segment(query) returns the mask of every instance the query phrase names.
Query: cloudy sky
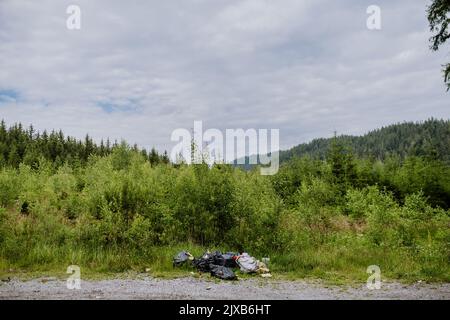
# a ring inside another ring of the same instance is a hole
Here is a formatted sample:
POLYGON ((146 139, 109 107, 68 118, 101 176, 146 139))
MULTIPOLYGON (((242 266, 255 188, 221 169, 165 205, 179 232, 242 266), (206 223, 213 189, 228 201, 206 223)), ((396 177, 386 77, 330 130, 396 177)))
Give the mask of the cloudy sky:
POLYGON ((344 134, 361 134, 375 128, 400 121, 450 117, 449 98, 442 80, 441 65, 449 61, 448 47, 440 53, 429 52, 426 0, 340 0, 222 0, 122 1, 0 0, 0 116, 9 124, 19 121, 26 125, 31 123, 38 129, 62 129, 65 133, 82 138, 87 132, 97 140, 103 137, 126 140, 144 147, 156 146, 160 150, 171 149, 170 135, 175 128, 192 128, 194 120, 202 120, 204 128, 280 128, 280 146, 285 148, 319 137, 328 137, 335 131, 344 134), (382 30, 367 30, 367 7, 373 3, 381 8, 382 30), (81 7, 81 30, 68 30, 66 9, 71 3, 81 7))

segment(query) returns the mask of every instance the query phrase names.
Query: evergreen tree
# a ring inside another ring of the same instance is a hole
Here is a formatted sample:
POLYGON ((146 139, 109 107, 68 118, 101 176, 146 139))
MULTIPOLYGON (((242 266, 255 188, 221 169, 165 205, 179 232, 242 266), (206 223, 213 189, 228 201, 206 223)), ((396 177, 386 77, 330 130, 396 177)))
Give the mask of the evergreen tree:
POLYGON ((105 156, 106 154, 106 148, 105 148, 103 139, 101 139, 100 146, 99 155, 101 156, 105 156))
POLYGON ((84 149, 84 153, 83 158, 84 162, 88 162, 86 161, 88 160, 90 155, 93 154, 94 150, 94 145, 92 140, 89 136, 88 133, 85 138, 84 149))
POLYGON ((329 152, 328 159, 327 159, 331 166, 332 175, 336 183, 344 185, 355 185, 357 178, 356 169, 353 155, 349 147, 344 147, 342 143, 337 140, 336 133, 332 140, 329 152))
POLYGON ((169 164, 170 162, 170 161, 167 151, 165 150, 163 155, 161 161, 163 164, 169 164))
POLYGON ((158 165, 160 161, 160 157, 154 147, 151 150, 149 157, 149 161, 152 166, 158 165))
POLYGON ((8 157, 8 164, 13 167, 16 168, 18 167, 21 161, 21 159, 19 155, 17 146, 14 144, 13 146, 12 144, 8 157))
POLYGON ((148 160, 148 155, 146 149, 142 149, 141 152, 141 154, 144 159, 148 160))

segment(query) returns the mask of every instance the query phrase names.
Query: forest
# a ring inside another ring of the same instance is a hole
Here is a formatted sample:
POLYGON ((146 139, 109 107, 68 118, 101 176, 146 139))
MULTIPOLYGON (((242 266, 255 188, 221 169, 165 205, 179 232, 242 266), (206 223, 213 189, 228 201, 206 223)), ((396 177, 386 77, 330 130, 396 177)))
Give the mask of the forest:
MULTIPOLYGON (((69 136, 66 138, 61 130, 57 132, 53 130, 50 134, 45 130, 41 133, 35 131, 32 125, 25 129, 20 123, 15 124, 8 129, 4 120, 0 121, 0 166, 8 166, 17 168, 22 163, 36 168, 40 159, 45 159, 51 162, 53 167, 58 167, 64 164, 73 167, 85 166, 90 156, 105 156, 110 154, 113 149, 118 147, 117 139, 112 144, 108 138, 105 143, 102 138, 98 146, 87 133, 84 141, 78 140, 69 136)), ((161 156, 153 147, 149 153, 144 149, 139 149, 135 143, 133 150, 141 153, 143 157, 153 165, 160 163, 169 163, 169 158, 166 150, 161 156)))
MULTIPOLYGON (((373 130, 361 136, 340 135, 335 137, 337 141, 351 149, 355 156, 362 158, 372 158, 383 160, 390 156, 396 156, 402 159, 408 156, 418 156, 438 159, 450 164, 450 139, 444 139, 450 136, 450 126, 448 120, 437 120, 432 118, 422 122, 407 122, 395 124, 373 130)), ((285 162, 294 157, 299 157, 307 155, 313 158, 325 160, 331 143, 335 138, 315 138, 311 142, 301 144, 280 152, 280 162, 285 162)), ((238 165, 243 168, 250 169, 253 165, 249 164, 248 158, 246 158, 245 165, 238 165)), ((258 162, 253 158, 253 163, 258 162)))
MULTIPOLYGON (((403 159, 408 156, 417 156, 430 157, 450 163, 450 139, 444 139, 450 136, 450 126, 449 121, 432 119, 422 122, 406 122, 398 124, 394 124, 371 131, 362 136, 354 136, 342 135, 337 138, 340 142, 352 149, 356 156, 361 157, 373 157, 377 159, 383 160, 391 155, 398 156, 403 159)), ((281 152, 280 160, 284 161, 293 157, 307 154, 321 159, 325 159, 332 139, 315 139, 309 143, 299 145, 289 150, 281 152)))
POLYGON ((335 281, 358 281, 367 279, 366 268, 371 265, 379 265, 383 277, 407 281, 450 281, 450 120, 429 119, 423 122, 398 124, 379 129, 360 137, 339 136, 329 139, 319 139, 281 153, 282 164, 278 173, 272 176, 261 176, 257 167, 247 170, 227 164, 171 164, 166 152, 160 154, 154 149, 149 151, 121 142, 101 141, 98 145, 88 136, 81 141, 58 132, 36 132, 17 123, 8 128, 3 120, 0 127, 0 273, 64 271, 68 265, 74 264, 89 272, 100 273, 150 270, 153 275, 175 274, 171 264, 172 257, 179 249, 187 249, 197 255, 208 249, 247 251, 258 257, 270 257, 271 272, 278 277, 308 277, 328 279, 335 281))

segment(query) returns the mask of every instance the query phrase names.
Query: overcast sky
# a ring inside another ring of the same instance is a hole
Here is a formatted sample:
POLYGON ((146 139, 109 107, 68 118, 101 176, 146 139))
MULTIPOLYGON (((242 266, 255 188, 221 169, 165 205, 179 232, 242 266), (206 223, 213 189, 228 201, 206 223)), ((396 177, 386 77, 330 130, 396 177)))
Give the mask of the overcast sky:
POLYGON ((314 138, 331 136, 334 130, 343 134, 361 134, 375 128, 400 121, 450 117, 450 97, 443 84, 441 65, 450 60, 448 46, 438 53, 429 51, 429 34, 425 11, 428 1, 418 0, 341 0, 271 0, 101 1, 44 1, 0 0, 0 116, 9 124, 19 121, 26 125, 32 124, 39 129, 62 129, 65 133, 81 138, 88 133, 98 141, 103 137, 126 140, 144 147, 156 146, 160 150, 171 150, 170 134, 176 128, 192 128, 194 120, 203 120, 205 128, 280 128, 280 144, 283 149, 314 138), (81 7, 81 30, 68 30, 66 26, 66 9, 71 3, 81 7), (367 30, 367 7, 373 3, 381 8, 382 30, 367 30))

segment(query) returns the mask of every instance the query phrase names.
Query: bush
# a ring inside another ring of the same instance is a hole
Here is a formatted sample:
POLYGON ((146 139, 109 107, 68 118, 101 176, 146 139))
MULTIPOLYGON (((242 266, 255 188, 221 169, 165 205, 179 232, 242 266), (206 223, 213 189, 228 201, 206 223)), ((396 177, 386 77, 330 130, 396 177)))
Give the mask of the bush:
POLYGON ((8 169, 4 168, 0 170, 0 206, 6 207, 14 204, 18 197, 20 192, 20 187, 19 178, 15 169, 8 169))
POLYGON ((360 219, 367 216, 367 212, 369 199, 368 194, 370 189, 366 188, 361 190, 359 189, 351 189, 347 190, 346 197, 345 195, 346 201, 345 212, 350 216, 356 219, 360 219))
POLYGON ((313 208, 322 207, 333 206, 337 205, 340 201, 339 196, 339 192, 338 187, 323 180, 318 178, 314 178, 309 182, 303 182, 299 190, 297 190, 295 197, 297 206, 304 207, 315 207, 313 208))
POLYGON ((367 195, 368 204, 367 209, 367 233, 374 243, 378 245, 382 244, 385 245, 392 244, 394 236, 394 230, 398 224, 399 214, 399 209, 397 203, 395 202, 391 193, 384 191, 379 191, 377 187, 369 187, 367 195))

